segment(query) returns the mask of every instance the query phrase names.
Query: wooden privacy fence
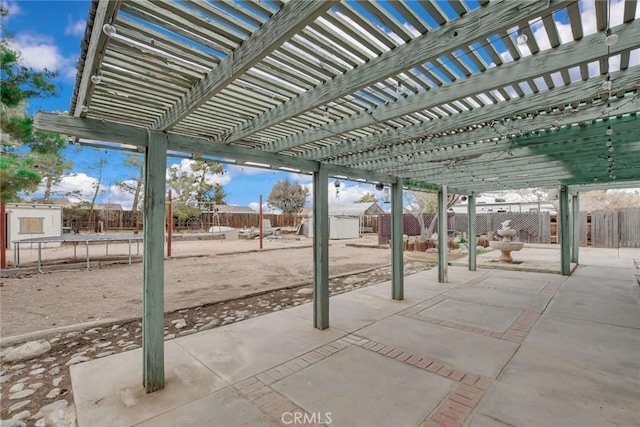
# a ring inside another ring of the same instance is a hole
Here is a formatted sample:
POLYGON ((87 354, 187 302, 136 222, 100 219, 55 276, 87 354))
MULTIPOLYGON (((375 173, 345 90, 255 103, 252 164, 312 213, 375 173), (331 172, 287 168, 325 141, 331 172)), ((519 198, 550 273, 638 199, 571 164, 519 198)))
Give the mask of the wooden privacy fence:
POLYGON ((640 248, 640 208, 622 208, 615 211, 594 211, 589 215, 581 211, 581 245, 587 245, 590 243, 592 247, 609 248, 627 247, 634 248, 640 248))
MULTIPOLYGON (((547 212, 535 213, 528 213, 489 213, 476 215, 476 235, 485 235, 501 228, 501 223, 507 220, 511 220, 510 227, 518 231, 517 240, 528 243, 551 243, 550 216, 547 212)), ((390 214, 383 214, 378 216, 379 225, 378 232, 378 240, 380 244, 388 244, 391 234, 391 219, 390 214)), ((447 229, 468 233, 468 214, 449 214, 447 221, 447 229)), ((418 236, 422 232, 418 218, 412 214, 404 214, 404 221, 403 234, 410 236, 418 236)), ((433 219, 433 232, 437 232, 438 221, 435 213, 423 213, 425 227, 428 228, 433 219)))
MULTIPOLYGON (((137 220, 137 228, 142 229, 142 212, 137 212, 114 210, 95 210, 90 216, 88 211, 63 208, 63 226, 81 230, 95 230, 100 221, 104 231, 110 230, 114 231, 135 229, 137 220)), ((259 213, 219 213, 214 222, 214 213, 205 212, 182 220, 174 217, 174 228, 178 231, 184 230, 199 231, 207 231, 213 225, 218 225, 236 228, 250 228, 259 226, 259 213)), ((263 214, 263 218, 270 221, 272 227, 295 227, 301 220, 294 215, 284 214, 263 214)))

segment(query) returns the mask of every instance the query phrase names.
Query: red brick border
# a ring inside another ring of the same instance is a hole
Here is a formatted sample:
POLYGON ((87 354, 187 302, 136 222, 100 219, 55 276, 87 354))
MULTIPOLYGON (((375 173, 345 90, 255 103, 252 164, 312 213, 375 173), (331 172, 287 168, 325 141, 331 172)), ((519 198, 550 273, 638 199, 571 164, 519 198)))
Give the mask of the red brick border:
MULTIPOLYGON (((320 361, 341 350, 350 346, 362 338, 349 335, 317 348, 291 360, 234 384, 233 387, 246 397, 262 411, 284 425, 282 415, 287 412, 304 414, 306 412, 284 396, 272 389, 270 385, 320 361)), ((296 423, 296 425, 314 425, 321 426, 324 424, 304 424, 296 423)))
POLYGON ((405 352, 362 337, 354 344, 368 350, 428 371, 452 380, 458 383, 456 387, 427 418, 421 426, 426 427, 462 426, 468 417, 481 399, 492 383, 490 379, 465 372, 456 368, 438 363, 427 358, 405 352))
POLYGON ((463 381, 455 388, 427 418, 422 424, 422 427, 456 427, 463 426, 467 419, 478 404, 491 384, 489 380, 470 375, 467 375, 463 381))

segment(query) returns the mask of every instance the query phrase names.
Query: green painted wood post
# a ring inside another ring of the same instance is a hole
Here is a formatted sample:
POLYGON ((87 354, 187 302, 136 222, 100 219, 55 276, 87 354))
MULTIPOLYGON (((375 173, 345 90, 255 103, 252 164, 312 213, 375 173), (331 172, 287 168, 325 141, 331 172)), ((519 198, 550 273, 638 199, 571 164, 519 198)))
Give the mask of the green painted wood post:
POLYGON ((142 350, 143 356, 143 385, 147 393, 155 392, 164 388, 164 245, 167 141, 167 134, 155 132, 148 132, 148 145, 145 152, 144 219, 143 286, 142 350))
POLYGON ((398 179, 399 180, 391 185, 391 221, 392 261, 392 298, 398 300, 404 300, 404 286, 403 281, 404 277, 403 256, 403 211, 402 180, 398 179))
POLYGON ((566 186, 561 186, 559 194, 560 204, 559 220, 561 252, 561 275, 570 275, 570 254, 571 242, 569 236, 570 231, 569 216, 569 194, 566 186))
POLYGON ((477 245, 476 228, 476 198, 475 193, 471 193, 471 194, 467 196, 468 200, 468 227, 469 267, 468 265, 469 271, 476 271, 477 268, 476 263, 476 249, 477 245))
POLYGON ((448 231, 447 218, 447 189, 444 184, 438 192, 438 273, 438 281, 445 284, 448 280, 447 256, 448 248, 447 246, 448 242, 447 229, 448 231))
POLYGON ((578 264, 579 262, 579 258, 580 232, 580 196, 578 191, 572 198, 572 241, 571 262, 578 264))
POLYGON ((321 163, 318 172, 314 172, 313 217, 313 238, 314 260, 314 292, 313 296, 314 310, 314 327, 320 329, 325 329, 329 327, 329 255, 328 251, 329 243, 328 191, 328 173, 326 167, 321 163))

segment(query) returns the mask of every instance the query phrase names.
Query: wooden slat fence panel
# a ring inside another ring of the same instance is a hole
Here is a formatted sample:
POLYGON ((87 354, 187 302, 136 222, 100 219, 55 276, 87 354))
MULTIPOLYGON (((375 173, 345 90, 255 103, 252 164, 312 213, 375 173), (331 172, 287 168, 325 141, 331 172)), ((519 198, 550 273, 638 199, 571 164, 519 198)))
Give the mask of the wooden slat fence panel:
POLYGON ((640 248, 640 208, 623 208, 618 210, 619 243, 621 247, 625 247, 640 248))

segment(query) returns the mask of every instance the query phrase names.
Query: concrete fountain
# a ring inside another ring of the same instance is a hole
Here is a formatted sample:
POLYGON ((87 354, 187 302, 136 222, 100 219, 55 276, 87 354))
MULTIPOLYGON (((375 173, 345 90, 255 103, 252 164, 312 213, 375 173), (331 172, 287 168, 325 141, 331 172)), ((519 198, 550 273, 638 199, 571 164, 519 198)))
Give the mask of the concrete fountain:
POLYGON ((513 259, 511 256, 511 252, 521 250, 523 246, 523 242, 513 242, 512 238, 517 232, 516 230, 509 227, 511 219, 501 223, 502 228, 497 231, 498 235, 502 237, 502 241, 490 241, 489 243, 490 247, 502 251, 498 261, 508 263, 512 263, 513 259))

